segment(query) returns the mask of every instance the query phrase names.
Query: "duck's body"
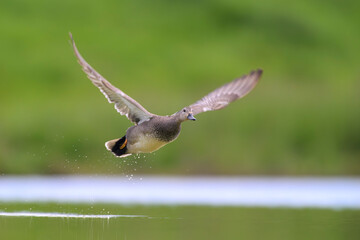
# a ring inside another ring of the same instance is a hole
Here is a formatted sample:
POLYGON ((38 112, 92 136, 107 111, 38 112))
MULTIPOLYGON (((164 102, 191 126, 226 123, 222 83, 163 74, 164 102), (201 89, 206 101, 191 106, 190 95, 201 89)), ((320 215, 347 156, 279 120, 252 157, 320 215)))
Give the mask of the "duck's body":
POLYGON ((70 33, 75 54, 84 71, 95 86, 97 86, 110 103, 115 103, 115 108, 121 115, 125 115, 135 126, 130 127, 122 138, 111 140, 105 143, 106 148, 116 156, 123 157, 133 154, 142 153, 149 153, 157 150, 167 144, 173 141, 179 136, 181 128, 181 123, 187 120, 196 120, 193 115, 208 111, 218 110, 225 107, 231 102, 243 97, 254 88, 261 76, 262 70, 253 71, 249 74, 237 79, 218 88, 190 106, 186 107, 170 116, 160 116, 149 112, 137 102, 119 89, 115 87, 91 67, 82 57, 78 51, 70 33))
POLYGON ((176 121, 174 117, 170 116, 155 116, 150 119, 138 125, 133 126, 128 129, 125 136, 120 139, 116 139, 109 141, 105 144, 108 150, 112 151, 116 155, 116 149, 117 148, 113 149, 118 142, 120 149, 121 145, 126 142, 122 149, 125 149, 126 145, 126 150, 122 151, 119 156, 126 154, 149 153, 157 150, 167 144, 175 140, 179 136, 181 128, 181 121, 176 121))

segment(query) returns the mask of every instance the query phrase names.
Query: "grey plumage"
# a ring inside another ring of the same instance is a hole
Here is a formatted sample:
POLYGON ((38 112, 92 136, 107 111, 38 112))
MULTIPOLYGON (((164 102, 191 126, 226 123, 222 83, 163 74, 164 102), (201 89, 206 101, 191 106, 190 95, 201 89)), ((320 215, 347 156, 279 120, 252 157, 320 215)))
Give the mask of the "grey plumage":
POLYGON ((253 89, 259 80, 262 74, 262 70, 256 70, 216 89, 193 104, 169 116, 161 116, 150 113, 136 101, 114 86, 103 77, 85 61, 79 52, 70 33, 73 48, 79 63, 84 71, 92 82, 105 96, 109 102, 115 104, 115 109, 122 115, 124 115, 136 125, 130 127, 123 138, 111 140, 105 143, 106 148, 117 156, 122 157, 127 156, 133 153, 139 153, 152 152, 173 141, 178 137, 181 129, 181 123, 187 120, 196 120, 193 116, 203 112, 222 109, 232 102, 243 97, 253 89))
POLYGON ((104 95, 108 99, 109 103, 115 103, 115 108, 121 115, 125 115, 129 120, 136 124, 138 124, 142 122, 150 119, 154 115, 150 113, 136 101, 114 86, 110 83, 86 62, 79 52, 72 37, 71 32, 70 35, 74 51, 79 63, 84 71, 95 86, 97 86, 104 95))
POLYGON ((243 97, 251 91, 255 86, 260 78, 261 74, 262 74, 262 70, 258 70, 256 71, 252 71, 249 75, 245 75, 240 78, 236 79, 231 82, 224 85, 216 89, 198 101, 188 107, 192 109, 193 115, 196 115, 203 112, 210 111, 219 110, 225 107, 230 103, 238 99, 243 97))

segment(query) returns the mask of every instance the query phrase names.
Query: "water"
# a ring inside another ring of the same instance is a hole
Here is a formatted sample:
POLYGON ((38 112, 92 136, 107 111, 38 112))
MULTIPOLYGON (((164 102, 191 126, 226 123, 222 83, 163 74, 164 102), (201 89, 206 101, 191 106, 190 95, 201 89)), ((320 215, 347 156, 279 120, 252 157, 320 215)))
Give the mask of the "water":
POLYGON ((23 210, 32 208, 31 212, 46 212, 51 213, 62 212, 66 213, 77 212, 81 214, 104 215, 108 212, 114 215, 144 215, 149 217, 90 218, 46 217, 0 217, 0 239, 54 240, 73 239, 79 240, 100 239, 133 240, 143 239, 152 240, 166 240, 201 239, 212 240, 223 239, 272 240, 285 239, 300 240, 307 239, 346 240, 359 239, 360 229, 360 211, 356 210, 308 209, 290 208, 260 208, 193 206, 126 206, 111 204, 82 205, 76 204, 47 204, 43 203, 37 204, 11 203, 13 204, 0 204, 1 209, 7 208, 7 212, 19 212, 23 210))
POLYGON ((134 217, 148 218, 148 216, 140 215, 121 215, 101 214, 81 214, 67 213, 47 212, 35 212, 25 211, 22 211, 18 212, 0 212, 0 216, 7 217, 35 217, 56 218, 69 218, 90 219, 101 219, 122 218, 136 218, 134 217))
POLYGON ((39 240, 52 239, 56 240, 69 239, 117 239, 121 240, 154 239, 160 240, 201 239, 252 239, 256 240, 295 239, 329 239, 340 240, 359 239, 360 235, 360 180, 355 178, 200 178, 160 177, 145 176, 129 178, 80 176, 76 177, 44 177, 31 176, 27 177, 0 177, 0 239, 30 239, 39 240))
POLYGON ((50 202, 73 203, 107 203, 153 205, 180 205, 225 206, 272 207, 308 207, 342 209, 347 208, 360 209, 360 178, 263 178, 207 177, 163 177, 145 176, 129 179, 124 177, 88 176, 70 176, 48 177, 31 176, 29 177, 0 177, 0 201, 17 202, 50 202))

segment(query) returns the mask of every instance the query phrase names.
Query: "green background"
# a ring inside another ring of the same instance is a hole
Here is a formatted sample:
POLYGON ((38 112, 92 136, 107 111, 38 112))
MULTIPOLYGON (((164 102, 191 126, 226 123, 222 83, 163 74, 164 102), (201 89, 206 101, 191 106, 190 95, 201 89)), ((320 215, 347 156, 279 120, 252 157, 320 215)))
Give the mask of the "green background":
POLYGON ((231 1, 154 1, 138 0, 134 1, 44 0, 2 0, 0 6, 0 173, 7 174, 101 173, 212 174, 355 175, 360 173, 360 27, 360 1, 322 1, 318 0, 288 1, 231 1), (71 31, 80 51, 88 62, 113 84, 138 101, 151 112, 162 115, 171 114, 196 101, 215 88, 255 69, 262 68, 264 72, 261 82, 247 97, 220 111, 197 115, 198 122, 185 122, 179 139, 154 153, 121 159, 113 157, 104 147, 105 141, 123 136, 131 123, 124 117, 120 116, 85 76, 75 59, 69 42, 68 31, 71 31))

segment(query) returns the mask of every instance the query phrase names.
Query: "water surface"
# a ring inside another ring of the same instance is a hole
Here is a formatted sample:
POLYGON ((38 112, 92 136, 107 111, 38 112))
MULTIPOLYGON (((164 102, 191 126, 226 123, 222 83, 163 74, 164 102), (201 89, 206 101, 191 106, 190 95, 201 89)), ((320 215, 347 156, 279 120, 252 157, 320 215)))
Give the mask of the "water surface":
POLYGON ((190 205, 213 206, 237 206, 260 207, 281 207, 302 208, 307 207, 341 209, 360 209, 360 178, 303 178, 227 177, 168 177, 146 176, 132 178, 100 176, 66 176, 50 177, 29 176, 25 177, 0 177, 0 202, 48 202, 71 203, 108 203, 138 205, 190 205))
POLYGON ((67 239, 119 239, 124 240, 135 239, 177 240, 190 239, 252 239, 257 240, 270 239, 305 239, 309 240, 328 239, 340 240, 359 239, 360 233, 360 180, 356 178, 266 178, 206 177, 166 177, 144 176, 140 177, 72 176, 43 177, 37 176, 17 177, 0 177, 0 239, 58 240, 67 239))
POLYGON ((220 239, 275 240, 281 239, 302 240, 317 240, 321 239, 332 240, 346 240, 359 239, 360 229, 360 211, 347 209, 341 210, 324 209, 274 208, 233 207, 209 206, 125 206, 114 204, 63 204, 55 203, 51 204, 41 203, 0 203, 0 209, 9 212, 20 212, 25 210, 36 213, 58 213, 86 215, 144 215, 149 217, 82 218, 70 218, 62 216, 56 217, 0 216, 0 239, 55 240, 66 240, 70 239, 83 240, 113 239, 118 240, 137 240, 142 239, 153 240, 170 240, 197 239, 216 240, 220 239))

